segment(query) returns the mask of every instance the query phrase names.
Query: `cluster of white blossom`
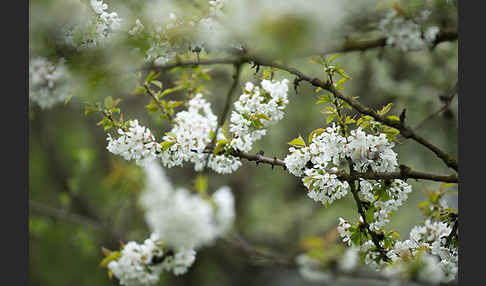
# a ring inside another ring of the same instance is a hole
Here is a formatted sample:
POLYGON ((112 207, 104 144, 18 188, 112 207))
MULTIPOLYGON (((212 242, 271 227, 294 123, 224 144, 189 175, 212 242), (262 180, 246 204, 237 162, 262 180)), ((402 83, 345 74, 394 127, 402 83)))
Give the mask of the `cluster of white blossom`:
MULTIPOLYGON (((181 166, 186 161, 193 163, 196 171, 202 170, 205 166, 208 154, 206 148, 211 142, 211 135, 215 132, 217 125, 217 118, 213 113, 209 102, 202 98, 202 94, 198 94, 188 102, 188 109, 177 113, 174 119, 175 123, 173 127, 163 138, 164 141, 172 145, 162 152, 160 155, 163 164, 168 167, 181 166)), ((241 166, 240 160, 234 156, 210 155, 208 166, 219 173, 229 173, 233 172, 241 166)), ((218 132, 218 138, 221 138, 222 133, 218 132)))
POLYGON ((363 200, 371 203, 375 208, 373 220, 370 224, 371 230, 377 231, 383 229, 384 225, 389 222, 388 218, 391 212, 396 210, 408 199, 408 195, 412 190, 411 186, 403 181, 398 179, 393 180, 389 184, 377 181, 360 179, 360 192, 363 197, 363 200), (378 196, 377 194, 380 189, 381 192, 378 196), (377 195, 379 199, 376 199, 377 195))
POLYGON ((166 142, 171 142, 172 145, 164 151, 161 155, 163 165, 169 167, 178 166, 182 166, 183 162, 189 161, 195 164, 195 169, 200 170, 204 167, 206 155, 204 153, 206 147, 211 141, 211 134, 216 129, 217 123, 217 118, 213 113, 209 102, 204 99, 201 94, 198 94, 188 102, 188 109, 178 112, 174 119, 174 127, 162 138, 166 142))
POLYGON ((132 241, 126 244, 122 250, 118 259, 110 262, 107 267, 119 279, 121 284, 126 286, 137 285, 155 285, 159 280, 159 276, 163 271, 172 272, 176 275, 180 275, 186 273, 195 260, 196 250, 201 247, 209 245, 231 228, 235 218, 234 199, 229 187, 224 186, 219 189, 207 200, 182 188, 174 189, 171 183, 166 176, 161 166, 155 160, 144 165, 145 177, 145 187, 140 198, 140 203, 144 207, 146 220, 153 233, 142 245, 132 241))
POLYGON ((119 258, 108 263, 108 268, 119 280, 121 285, 129 286, 154 285, 159 283, 160 275, 163 271, 172 272, 176 275, 184 274, 195 261, 195 251, 191 249, 179 249, 175 252, 164 247, 163 243, 156 234, 152 234, 149 238, 145 240, 143 244, 139 244, 133 241, 128 242, 121 251, 119 258))
MULTIPOLYGON (((177 113, 174 119, 175 125, 163 138, 164 142, 168 147, 159 155, 166 167, 181 166, 187 161, 193 163, 196 171, 202 170, 208 160, 208 167, 219 173, 225 174, 234 172, 242 165, 239 158, 228 154, 222 155, 208 155, 207 147, 211 142, 217 127, 217 118, 213 113, 209 102, 202 98, 202 94, 198 94, 188 102, 188 109, 177 113)), ((277 123, 283 116, 283 110, 288 103, 287 95, 288 89, 288 80, 278 81, 263 80, 260 89, 247 81, 243 94, 234 104, 235 108, 231 115, 229 127, 230 133, 229 138, 225 138, 223 131, 219 129, 216 139, 226 141, 224 150, 233 149, 247 152, 251 150, 254 141, 258 140, 267 133, 265 128, 277 123), (259 125, 254 126, 256 120, 259 125)))
POLYGON ((384 275, 396 280, 416 280, 414 281, 430 284, 438 284, 444 280, 443 272, 439 266, 439 259, 435 256, 424 252, 420 252, 412 258, 411 256, 407 261, 401 260, 388 264, 384 267, 382 272, 384 275))
POLYGON ((394 143, 389 141, 384 133, 382 133, 378 136, 370 134, 366 134, 361 128, 351 131, 347 141, 346 149, 345 153, 347 157, 352 159, 354 170, 361 172, 365 172, 371 169, 373 172, 382 172, 393 171, 397 166, 397 154, 391 149, 394 147, 394 143))
POLYGON ((217 190, 208 201, 195 194, 191 194, 188 190, 181 188, 173 189, 170 183, 165 176, 162 169, 159 164, 154 161, 145 167, 147 176, 147 184, 145 189, 141 196, 140 202, 146 211, 145 214, 146 220, 152 231, 159 235, 160 239, 168 246, 177 249, 181 248, 194 249, 213 243, 216 239, 227 231, 231 226, 234 220, 234 199, 229 187, 225 186, 217 190))
MULTIPOLYGON (((451 231, 451 227, 443 222, 428 219, 423 226, 414 226, 410 232, 409 239, 402 241, 395 241, 392 248, 386 250, 386 255, 392 261, 386 262, 380 258, 380 254, 376 251, 369 251, 376 248, 371 240, 369 240, 361 244, 360 251, 365 253, 365 263, 383 271, 383 273, 391 278, 401 280, 407 280, 414 279, 418 281, 433 284, 450 281, 456 278, 458 267, 458 253, 457 248, 451 245, 447 245, 447 238, 451 231)), ((355 246, 351 239, 352 234, 351 229, 352 225, 340 217, 337 229, 343 241, 353 248, 355 246)))
MULTIPOLYGON (((453 280, 456 276, 458 268, 458 253, 457 249, 451 245, 447 245, 447 238, 452 230, 450 226, 444 222, 427 219, 423 226, 415 226, 410 232, 409 239, 402 243, 408 251, 414 253, 423 248, 430 250, 433 255, 440 258, 440 262, 438 263, 443 275, 442 281, 448 281, 453 280)), ((400 259, 399 254, 393 251, 388 255, 395 260, 400 259)))
POLYGON ((91 49, 103 44, 112 38, 116 34, 120 32, 122 27, 122 20, 116 12, 107 13, 108 5, 102 1, 94 0, 90 0, 90 6, 95 15, 91 17, 85 22, 73 25, 65 25, 62 30, 65 42, 79 50, 91 49))
POLYGON ((443 282, 448 282, 455 279, 458 271, 458 253, 457 248, 451 245, 447 245, 447 238, 452 230, 450 226, 444 222, 427 219, 423 226, 416 226, 411 229, 408 240, 402 241, 397 241, 392 249, 388 251, 387 255, 393 262, 384 268, 385 273, 391 277, 399 279, 410 279, 411 268, 416 264, 420 265, 420 271, 415 278, 420 281, 436 284, 443 282))
POLYGON ((233 133, 230 146, 236 149, 247 152, 251 150, 254 142, 266 134, 265 128, 275 124, 285 116, 283 111, 288 103, 287 93, 288 91, 288 79, 280 81, 263 80, 261 83, 261 88, 255 86, 250 82, 246 83, 242 94, 234 104, 235 109, 231 114, 229 127, 229 131, 233 133))
POLYGON ((338 220, 339 221, 338 223, 337 230, 342 239, 342 241, 348 245, 349 246, 353 246, 353 244, 350 237, 351 237, 351 233, 348 229, 352 226, 346 220, 341 217, 339 217, 338 220))
MULTIPOLYGON (((290 153, 284 160, 286 166, 290 173, 300 177, 304 175, 302 179, 303 183, 309 190, 308 196, 315 200, 325 203, 331 203, 335 200, 345 196, 349 188, 349 184, 345 181, 340 180, 336 174, 339 170, 345 164, 347 159, 351 159, 353 163, 353 170, 360 172, 364 172, 369 171, 379 172, 394 171, 397 165, 397 155, 392 149, 394 145, 393 142, 389 142, 385 134, 375 135, 367 134, 360 128, 351 131, 350 136, 346 137, 340 134, 340 128, 334 124, 327 128, 320 133, 314 134, 311 143, 307 146, 289 148, 290 153)), ((400 197, 400 203, 404 200, 400 197)), ((398 187, 404 187, 402 184, 398 187)), ((391 192, 395 192, 394 188, 391 192)))
MULTIPOLYGON (((324 204, 330 204, 334 202, 334 201, 343 197, 347 194, 349 187, 348 181, 342 181, 337 178, 337 175, 330 173, 325 173, 322 169, 318 168, 313 168, 311 169, 306 169, 304 173, 306 176, 302 183, 310 190, 307 194, 310 198, 318 202, 322 202, 324 204)), ((338 171, 334 167, 331 171, 338 171)))
MULTIPOLYGON (((236 171, 241 165, 240 159, 230 154, 211 154, 208 148, 217 129, 217 118, 212 111, 210 103, 203 98, 202 94, 197 94, 187 103, 188 108, 177 113, 174 118, 174 124, 171 130, 165 133, 162 144, 157 143, 149 129, 139 125, 137 120, 131 121, 128 131, 119 128, 118 132, 121 136, 115 140, 108 134, 108 150, 115 154, 121 155, 127 160, 137 160, 138 165, 159 157, 165 167, 182 166, 184 162, 193 162, 195 171, 201 171, 206 165, 218 173, 227 174, 236 171)), ((245 91, 234 104, 235 108, 231 116, 229 128, 231 135, 228 139, 220 127, 216 139, 227 142, 223 150, 227 152, 230 148, 242 151, 250 151, 254 141, 259 139, 267 132, 264 128, 272 125, 283 118, 283 110, 288 103, 287 95, 288 87, 288 80, 274 81, 263 80, 261 90, 250 83, 245 84, 245 91), (253 121, 258 121, 259 126, 253 126, 253 121)))
MULTIPOLYGON (((337 230, 343 242, 347 244, 351 248, 359 250, 359 252, 364 253, 365 255, 364 263, 369 266, 375 269, 380 269, 380 267, 384 265, 384 261, 380 258, 380 254, 376 251, 371 251, 371 249, 375 249, 375 246, 372 240, 368 240, 364 242, 359 246, 354 244, 351 238, 352 234, 350 230, 352 226, 349 222, 339 216, 338 221, 339 219, 337 230)), ((360 222, 364 221, 360 216, 360 222)))
POLYGON ((117 139, 113 139, 109 133, 107 138, 108 142, 107 150, 114 154, 123 156, 124 160, 136 160, 137 164, 142 165, 147 162, 153 160, 161 150, 160 144, 156 142, 154 137, 149 129, 143 126, 139 125, 138 120, 131 120, 127 129, 128 130, 118 129, 118 134, 120 135, 117 139))
POLYGON ((63 102, 70 97, 70 92, 67 83, 70 78, 70 76, 62 58, 56 63, 53 62, 43 57, 38 57, 30 60, 29 65, 29 98, 31 102, 34 102, 42 108, 49 108, 58 103, 63 102))
POLYGON ((394 10, 387 14, 385 18, 380 21, 379 28, 386 36, 386 44, 392 46, 396 46, 403 51, 412 51, 425 49, 433 44, 439 31, 437 26, 428 27, 424 32, 419 22, 424 22, 430 13, 423 13, 415 20, 411 19, 407 19, 400 15, 394 10))

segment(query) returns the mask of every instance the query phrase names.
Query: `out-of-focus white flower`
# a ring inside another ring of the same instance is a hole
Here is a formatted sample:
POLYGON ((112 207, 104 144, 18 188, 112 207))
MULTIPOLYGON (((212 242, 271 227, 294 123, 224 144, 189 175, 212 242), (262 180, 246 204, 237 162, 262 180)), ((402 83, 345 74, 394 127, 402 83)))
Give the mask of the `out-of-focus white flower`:
POLYGON ((235 217, 234 210, 234 199, 229 187, 223 187, 219 189, 213 194, 211 198, 214 202, 215 209, 210 202, 195 194, 191 194, 188 190, 181 188, 173 189, 170 183, 165 176, 162 169, 156 162, 153 162, 146 166, 147 180, 145 191, 141 195, 140 202, 146 211, 145 215, 147 223, 154 233, 156 233, 164 243, 170 247, 177 249, 183 248, 188 249, 196 249, 203 246, 211 244, 220 236, 224 234, 232 225, 235 217), (160 184, 158 188, 156 184, 160 184))
POLYGON ((50 108, 58 103, 63 102, 71 96, 69 89, 68 82, 71 77, 65 65, 64 59, 60 59, 57 63, 50 61, 43 57, 37 57, 30 60, 29 65, 29 97, 30 101, 36 103, 43 109, 50 108))

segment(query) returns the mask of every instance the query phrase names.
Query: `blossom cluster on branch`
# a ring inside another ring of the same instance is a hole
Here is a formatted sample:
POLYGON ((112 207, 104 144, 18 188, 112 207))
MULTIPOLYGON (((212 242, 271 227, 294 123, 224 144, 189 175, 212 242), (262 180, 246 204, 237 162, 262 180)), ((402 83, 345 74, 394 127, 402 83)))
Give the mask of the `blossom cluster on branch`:
POLYGON ((154 285, 158 282, 162 272, 172 272, 176 275, 184 274, 194 262, 197 249, 213 244, 215 240, 225 234, 231 228, 235 218, 234 199, 229 187, 224 186, 215 191, 210 197, 190 193, 186 188, 174 188, 157 162, 153 161, 145 165, 145 187, 140 198, 140 204, 144 208, 146 221, 153 234, 141 244, 131 241, 124 245, 120 252, 113 252, 108 256, 109 262, 106 267, 119 279, 121 284, 126 286, 137 285, 154 285))
POLYGON ((146 160, 160 159, 163 165, 167 167, 182 166, 184 162, 193 162, 195 171, 200 171, 204 168, 207 160, 209 167, 218 173, 225 174, 234 172, 242 165, 239 158, 231 155, 232 150, 247 151, 251 150, 254 142, 266 134, 266 128, 275 124, 283 117, 283 111, 288 103, 287 95, 288 89, 288 80, 278 81, 262 80, 260 88, 248 82, 238 100, 234 103, 235 109, 232 113, 229 122, 229 133, 226 127, 219 129, 216 139, 216 146, 210 155, 207 150, 217 129, 217 118, 212 111, 210 103, 205 100, 201 94, 197 94, 187 102, 188 108, 177 113, 174 118, 174 125, 170 131, 165 133, 162 144, 157 143, 151 132, 146 128, 139 125, 137 120, 129 121, 129 127, 127 132, 120 128, 118 132, 121 136, 115 139, 108 135, 108 151, 122 156, 127 160, 135 160, 141 164, 146 160))

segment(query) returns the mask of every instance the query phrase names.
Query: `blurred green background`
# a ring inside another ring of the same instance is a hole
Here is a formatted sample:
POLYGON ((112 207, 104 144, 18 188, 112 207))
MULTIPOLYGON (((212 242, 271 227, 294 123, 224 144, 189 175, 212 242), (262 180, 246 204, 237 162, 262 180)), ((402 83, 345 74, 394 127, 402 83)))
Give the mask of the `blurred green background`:
MULTIPOLYGON (((144 184, 142 170, 133 162, 128 162, 106 151, 106 132, 95 124, 102 118, 97 114, 85 116, 83 103, 88 96, 104 97, 109 95, 122 98, 120 107, 127 119, 137 119, 159 138, 170 128, 166 122, 145 112, 145 106, 149 101, 147 97, 129 95, 136 83, 124 80, 106 66, 94 64, 108 55, 101 53, 88 59, 92 64, 87 82, 99 80, 103 83, 80 89, 67 105, 59 104, 51 109, 43 110, 34 105, 29 106, 29 184, 30 208, 29 227, 30 265, 29 272, 31 285, 112 285, 104 268, 98 266, 103 256, 100 248, 119 249, 119 241, 142 240, 150 234, 137 201, 144 184)), ((340 216, 353 221, 357 219, 356 206, 349 195, 326 208, 308 198, 298 179, 281 169, 243 161, 243 166, 233 175, 209 174, 210 191, 226 184, 231 187, 235 197, 237 218, 234 228, 246 239, 256 245, 269 248, 278 253, 290 255, 301 251, 301 241, 307 237, 322 234, 335 226, 340 216)), ((404 53, 392 48, 384 48, 342 54, 337 61, 353 79, 345 84, 344 93, 357 97, 364 104, 377 109, 391 102, 394 103, 391 114, 398 115, 406 107, 408 123, 413 127, 443 106, 440 97, 457 83, 457 42, 440 43, 434 50, 404 53)), ((297 270, 276 265, 258 265, 253 258, 221 240, 212 247, 205 248, 198 252, 196 262, 185 276, 165 275, 159 285, 313 285, 299 276, 297 270)), ((323 105, 316 105, 317 98, 310 84, 301 83, 297 94, 290 85, 288 108, 284 118, 254 147, 253 152, 264 150, 266 156, 276 156, 283 159, 287 153, 287 142, 301 134, 305 137, 311 130, 326 126, 323 105)), ((425 123, 418 133, 457 158, 457 96, 447 110, 425 123)), ((393 216, 389 227, 406 237, 411 227, 423 220, 417 204, 425 199, 423 191, 438 188, 440 183, 408 181, 414 188, 407 202, 393 216)), ((395 148, 401 163, 423 171, 446 174, 450 170, 432 153, 417 143, 402 140, 395 148)), ((57 53, 47 44, 49 37, 44 26, 37 26, 42 11, 51 11, 52 0, 31 4, 31 54, 51 55, 57 53)), ((230 85, 231 67, 217 65, 208 71, 213 80, 205 83, 215 114, 221 114, 226 92, 230 85)), ((173 184, 191 188, 197 175, 189 164, 183 167, 165 170, 173 184)), ((307 59, 288 59, 287 63, 300 69, 311 75, 323 77, 324 73, 318 66, 309 64, 307 59)), ((260 75, 245 64, 240 82, 255 81, 260 75)), ((179 72, 167 72, 160 75, 165 86, 173 86, 179 72)), ((73 59, 70 65, 82 73, 81 63, 86 58, 73 59)), ((275 72, 275 78, 294 78, 283 72, 275 72)), ((450 203, 457 208, 457 196, 450 196, 450 203)), ((292 42, 292 34, 287 40, 292 42)))

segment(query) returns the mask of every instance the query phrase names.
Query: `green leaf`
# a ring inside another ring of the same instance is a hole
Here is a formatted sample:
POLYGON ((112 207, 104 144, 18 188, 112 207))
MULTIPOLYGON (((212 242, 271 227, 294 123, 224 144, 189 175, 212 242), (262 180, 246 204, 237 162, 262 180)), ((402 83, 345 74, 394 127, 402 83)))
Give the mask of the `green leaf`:
POLYGON ((321 96, 320 99, 314 104, 328 103, 330 102, 330 98, 329 95, 326 94, 326 95, 321 96))
MULTIPOLYGON (((226 119, 222 127, 222 132, 225 138, 228 139, 230 138, 228 131, 228 124, 226 119)), ((214 132, 213 133, 214 135, 214 132)))
POLYGON ((64 102, 64 105, 67 105, 69 103, 73 96, 71 95, 67 98, 66 99, 64 102))
POLYGON ((348 80, 352 78, 351 77, 347 75, 345 71, 341 68, 337 68, 336 71, 337 72, 346 79, 348 80))
POLYGON ((161 94, 161 96, 163 96, 174 92, 179 90, 183 88, 182 86, 176 86, 176 87, 164 90, 161 94))
POLYGON ((340 56, 340 55, 341 54, 337 53, 333 55, 328 58, 327 62, 330 63, 334 61, 334 60, 340 56))
POLYGON ((335 85, 337 89, 342 89, 341 85, 345 83, 347 80, 348 79, 344 77, 340 79, 335 85))
POLYGON ((160 142, 161 148, 161 150, 164 151, 168 150, 168 149, 177 142, 173 141, 165 141, 161 143, 160 142))
POLYGON ((109 97, 106 97, 104 101, 104 105, 106 109, 109 109, 113 107, 113 98, 111 96, 107 96, 109 97))
POLYGON ((161 90, 162 88, 162 82, 161 82, 157 80, 152 80, 151 83, 152 84, 160 88, 161 90))
POLYGON ((304 141, 302 137, 300 135, 299 137, 292 140, 293 141, 288 142, 288 145, 295 146, 300 146, 298 147, 305 146, 306 146, 304 141))
POLYGON ((152 101, 147 105, 145 107, 150 115, 151 114, 152 114, 158 111, 159 109, 159 108, 155 101, 154 100, 150 100, 152 101))
POLYGON ((222 140, 220 140, 216 141, 216 145, 213 151, 213 154, 219 154, 225 147, 228 141, 224 139, 222 140))
POLYGON ((383 127, 383 131, 387 136, 387 138, 390 142, 391 141, 401 132, 399 130, 392 127, 386 126, 383 127))
POLYGON ((390 103, 388 104, 381 109, 382 110, 377 111, 377 113, 381 116, 385 115, 389 110, 390 112, 390 110, 393 105, 393 103, 390 103))
POLYGON ((311 143, 314 137, 318 136, 324 132, 326 132, 326 130, 322 128, 318 128, 314 130, 309 134, 309 136, 308 140, 309 144, 311 143))
POLYGON ((305 177, 303 180, 304 185, 305 184, 313 180, 315 178, 311 176, 307 176, 309 177, 305 177))
POLYGON ((252 116, 259 119, 271 120, 270 119, 266 114, 265 114, 256 113, 252 116))
POLYGON ((394 115, 391 115, 387 117, 389 120, 398 121, 400 121, 399 117, 398 117, 394 115))
POLYGON ((372 207, 370 207, 370 208, 366 210, 365 215, 367 222, 369 223, 374 221, 374 213, 375 209, 372 207))
POLYGON ((102 267, 107 267, 108 263, 111 261, 116 260, 120 258, 120 252, 118 251, 113 251, 100 262, 99 266, 102 267))
POLYGON ((335 118, 335 114, 329 114, 326 119, 326 124, 330 124, 333 120, 335 118))
POLYGON ((97 112, 100 110, 94 105, 87 105, 85 108, 84 114, 87 115, 91 114, 92 113, 97 112))
POLYGON ((201 174, 197 176, 195 182, 195 188, 199 195, 200 194, 206 194, 207 192, 208 184, 208 180, 207 176, 201 174))
POLYGON ((168 108, 175 108, 183 104, 185 102, 183 101, 169 101, 169 103, 167 105, 168 108))
POLYGON ((264 126, 261 122, 260 119, 253 117, 251 117, 250 120, 253 126, 257 128, 257 129, 261 129, 265 127, 264 126))
POLYGON ((143 86, 138 86, 136 89, 131 92, 132 95, 143 94, 146 92, 146 88, 143 86))
POLYGON ((148 83, 150 83, 161 74, 157 72, 157 73, 153 71, 151 71, 147 76, 145 81, 148 83))

